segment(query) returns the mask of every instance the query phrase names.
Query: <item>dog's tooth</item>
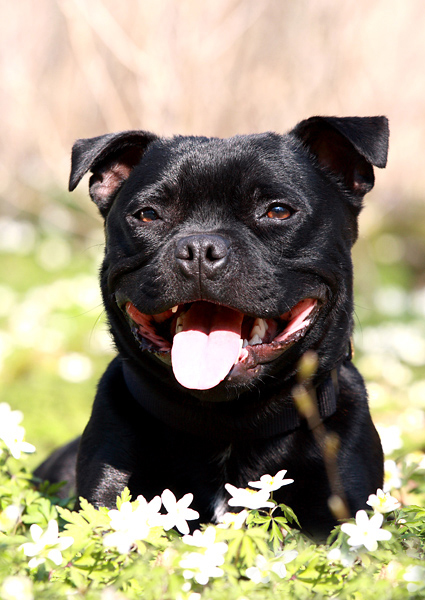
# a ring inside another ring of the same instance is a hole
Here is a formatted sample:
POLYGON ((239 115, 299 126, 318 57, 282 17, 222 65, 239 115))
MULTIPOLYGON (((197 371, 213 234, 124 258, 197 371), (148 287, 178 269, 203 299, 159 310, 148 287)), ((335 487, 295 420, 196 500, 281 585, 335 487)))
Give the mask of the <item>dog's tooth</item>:
POLYGON ((255 334, 249 341, 249 345, 255 345, 263 343, 261 338, 258 334, 255 334))
POLYGON ((176 313, 178 310, 178 305, 177 305, 173 307, 172 306, 171 311, 172 313, 176 313))
POLYGON ((243 340, 241 339, 239 340, 240 344, 240 348, 239 353, 234 363, 235 364, 239 361, 239 357, 240 357, 243 346, 243 340))
POLYGON ((244 339, 243 341, 242 348, 244 348, 249 345, 249 343, 247 339, 244 339))
POLYGON ((182 331, 183 327, 184 313, 181 313, 177 319, 176 322, 175 332, 176 334, 182 331))
POLYGON ((264 319, 260 318, 256 318, 254 322, 254 324, 251 331, 251 338, 255 336, 256 334, 262 340, 264 337, 268 328, 268 324, 267 323, 264 319))

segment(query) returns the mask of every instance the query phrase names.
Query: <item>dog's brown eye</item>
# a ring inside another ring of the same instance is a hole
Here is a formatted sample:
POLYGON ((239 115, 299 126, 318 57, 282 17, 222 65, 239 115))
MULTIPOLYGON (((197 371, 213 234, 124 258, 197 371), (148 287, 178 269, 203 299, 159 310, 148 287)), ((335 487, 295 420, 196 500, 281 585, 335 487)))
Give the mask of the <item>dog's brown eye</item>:
POLYGON ((157 220, 159 217, 155 210, 151 208, 144 208, 137 212, 135 215, 136 218, 143 222, 149 222, 157 220))
POLYGON ((292 214, 291 210, 285 206, 283 205, 277 204, 279 205, 275 205, 271 206, 267 212, 267 217, 273 219, 285 220, 285 219, 289 218, 292 214))

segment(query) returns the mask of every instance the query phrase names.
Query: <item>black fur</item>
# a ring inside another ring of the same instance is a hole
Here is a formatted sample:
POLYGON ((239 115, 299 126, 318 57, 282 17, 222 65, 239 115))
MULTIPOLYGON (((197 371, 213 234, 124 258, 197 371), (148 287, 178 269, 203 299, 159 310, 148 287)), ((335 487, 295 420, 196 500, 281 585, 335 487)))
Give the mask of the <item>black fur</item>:
MULTIPOLYGON (((286 135, 269 133, 224 139, 191 137, 160 138, 142 131, 123 132, 75 142, 69 189, 74 189, 87 171, 91 169, 90 194, 105 219, 106 247, 101 276, 103 299, 118 353, 100 381, 90 421, 82 437, 78 456, 77 493, 96 505, 114 506, 117 494, 127 485, 134 497, 141 493, 148 499, 169 487, 178 497, 191 491, 202 523, 214 520, 214 510, 227 496, 223 486, 227 481, 240 488, 264 474, 286 469, 294 482, 274 494, 276 499, 293 507, 305 531, 316 535, 328 532, 336 521, 328 507, 330 491, 321 452, 305 421, 295 429, 268 436, 258 431, 285 407, 293 407, 292 393, 300 359, 308 349, 316 352, 320 361, 313 385, 318 388, 333 370, 337 369, 337 411, 323 422, 327 432, 335 432, 341 441, 338 456, 339 473, 351 514, 364 507, 368 496, 382 485, 383 461, 379 439, 371 420, 363 380, 346 355, 352 331, 353 302, 351 248, 357 237, 357 220, 364 194, 374 186, 373 166, 385 167, 388 144, 388 123, 384 117, 362 118, 314 117, 302 122, 286 135), (176 306, 202 300, 231 307, 251 317, 278 318, 305 298, 316 298, 319 309, 309 330, 264 363, 254 351, 250 368, 236 365, 222 382, 207 390, 188 389, 177 382, 170 365, 160 359, 148 341, 135 339, 123 309, 128 300, 143 314, 156 315, 176 306), (140 380, 140 399, 131 394, 123 375, 123 363, 129 366, 140 380), (272 210, 277 204, 289 210, 289 218, 279 219, 272 210), (167 410, 167 403, 181 416, 174 423, 167 410), (141 221, 141 209, 149 218, 141 221)), ((37 475, 55 480, 73 477, 64 465, 64 454, 70 459, 77 453, 75 441, 64 453, 38 468, 37 475)))

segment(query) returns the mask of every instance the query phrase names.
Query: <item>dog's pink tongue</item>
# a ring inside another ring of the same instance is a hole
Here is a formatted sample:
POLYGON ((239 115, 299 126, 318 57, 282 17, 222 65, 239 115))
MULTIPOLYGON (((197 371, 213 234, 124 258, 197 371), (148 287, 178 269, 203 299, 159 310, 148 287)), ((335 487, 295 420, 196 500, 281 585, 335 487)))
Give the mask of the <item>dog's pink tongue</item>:
POLYGON ((243 314, 235 310, 205 302, 195 302, 185 314, 183 318, 183 329, 174 336, 171 354, 172 368, 177 381, 186 388, 203 390, 212 388, 219 384, 227 375, 238 358, 240 350, 241 327, 243 318, 243 314))

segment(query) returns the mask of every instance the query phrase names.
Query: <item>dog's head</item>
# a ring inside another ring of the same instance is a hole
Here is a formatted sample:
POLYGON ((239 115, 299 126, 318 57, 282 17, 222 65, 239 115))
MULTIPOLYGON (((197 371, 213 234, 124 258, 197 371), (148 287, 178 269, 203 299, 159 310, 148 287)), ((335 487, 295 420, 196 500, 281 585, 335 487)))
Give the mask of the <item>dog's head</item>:
POLYGON ((352 281, 351 248, 357 236, 357 220, 363 197, 374 185, 373 166, 385 167, 388 144, 388 123, 385 117, 361 118, 314 117, 300 123, 286 135, 270 133, 221 139, 196 137, 160 138, 144 131, 130 131, 77 141, 73 148, 70 190, 74 189, 87 171, 91 170, 90 194, 105 219, 106 247, 101 280, 106 309, 118 350, 133 363, 160 373, 161 377, 205 400, 231 399, 262 381, 283 385, 294 375, 298 360, 308 348, 316 351, 320 360, 319 373, 332 369, 345 352, 352 327, 352 281))

